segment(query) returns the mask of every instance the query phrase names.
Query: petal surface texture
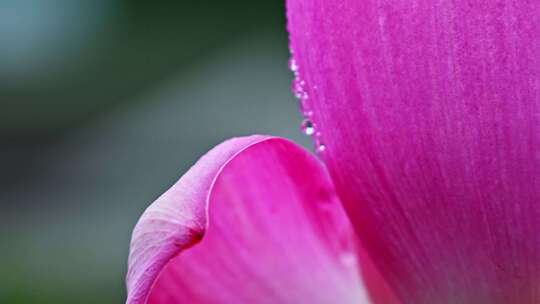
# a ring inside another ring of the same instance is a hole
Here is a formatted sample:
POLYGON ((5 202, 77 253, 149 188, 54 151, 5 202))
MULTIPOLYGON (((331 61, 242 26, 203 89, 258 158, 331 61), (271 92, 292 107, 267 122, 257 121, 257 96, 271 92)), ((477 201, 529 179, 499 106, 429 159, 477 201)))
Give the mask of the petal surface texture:
POLYGON ((337 197, 328 175, 320 161, 303 149, 289 141, 278 138, 255 136, 229 140, 218 146, 200 159, 174 186, 158 199, 145 211, 133 232, 127 280, 129 303, 368 303, 360 278, 353 231, 337 197))
POLYGON ((310 117, 326 150, 321 154, 327 165, 337 191, 363 245, 390 286, 404 303, 540 303, 540 2, 524 0, 432 1, 400 0, 288 0, 288 23, 293 54, 305 113, 310 117))

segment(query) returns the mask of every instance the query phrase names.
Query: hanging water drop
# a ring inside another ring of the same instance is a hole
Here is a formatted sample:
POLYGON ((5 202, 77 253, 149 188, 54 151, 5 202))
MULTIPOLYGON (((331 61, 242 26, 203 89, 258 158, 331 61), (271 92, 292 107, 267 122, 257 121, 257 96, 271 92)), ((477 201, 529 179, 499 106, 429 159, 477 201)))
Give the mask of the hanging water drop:
POLYGON ((301 127, 303 132, 307 135, 310 136, 314 134, 315 133, 315 129, 314 125, 312 121, 308 119, 305 119, 302 123, 301 127))
POLYGON ((293 58, 291 58, 289 62, 289 67, 292 72, 296 74, 298 71, 298 66, 295 59, 293 58))
POLYGON ((304 82, 298 79, 295 79, 293 83, 293 90, 295 97, 301 101, 304 99, 306 94, 304 88, 304 82))

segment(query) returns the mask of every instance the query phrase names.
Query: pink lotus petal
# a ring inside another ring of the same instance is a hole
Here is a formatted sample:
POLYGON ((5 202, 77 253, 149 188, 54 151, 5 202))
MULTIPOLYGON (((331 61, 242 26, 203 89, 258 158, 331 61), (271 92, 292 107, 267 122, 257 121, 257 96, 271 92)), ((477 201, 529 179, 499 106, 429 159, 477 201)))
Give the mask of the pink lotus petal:
POLYGON ((390 285, 404 303, 540 303, 540 2, 527 0, 388 1, 383 0, 288 0, 288 14, 292 48, 303 86, 305 107, 313 113, 312 120, 327 150, 323 154, 338 192, 364 245, 390 285))
POLYGON ((321 163, 303 149, 284 139, 256 136, 227 141, 209 152, 172 187, 145 211, 133 233, 127 279, 129 304, 142 303, 367 303, 359 276, 352 231, 337 199, 328 176, 321 163))

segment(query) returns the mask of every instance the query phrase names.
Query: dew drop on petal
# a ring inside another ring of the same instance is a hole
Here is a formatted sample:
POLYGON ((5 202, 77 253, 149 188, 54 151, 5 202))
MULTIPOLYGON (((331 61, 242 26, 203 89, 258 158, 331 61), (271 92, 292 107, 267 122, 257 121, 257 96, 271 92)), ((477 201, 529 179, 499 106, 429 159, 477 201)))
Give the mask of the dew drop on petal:
POLYGON ((289 62, 289 67, 292 72, 296 74, 298 71, 298 66, 295 59, 293 58, 291 58, 289 62))
POLYGON ((301 128, 304 133, 305 134, 309 136, 313 135, 315 132, 315 130, 314 125, 312 121, 308 119, 304 119, 304 120, 302 123, 301 128))
POLYGON ((316 148, 318 153, 322 153, 326 151, 326 147, 325 144, 321 143, 318 143, 316 148))

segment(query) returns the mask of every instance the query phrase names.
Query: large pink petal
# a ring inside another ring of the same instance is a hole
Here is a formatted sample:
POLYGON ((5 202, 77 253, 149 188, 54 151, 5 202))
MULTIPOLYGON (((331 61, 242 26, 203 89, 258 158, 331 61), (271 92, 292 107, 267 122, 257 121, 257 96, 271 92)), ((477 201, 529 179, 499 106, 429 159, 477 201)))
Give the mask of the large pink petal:
POLYGON ((327 163, 338 192, 362 242, 385 278, 405 303, 540 303, 540 1, 516 0, 391 1, 387 0, 288 0, 289 30, 304 103, 326 148, 322 156, 327 163))
POLYGON ((366 303, 365 294, 359 276, 354 244, 354 234, 335 194, 327 173, 319 161, 303 149, 284 139, 255 136, 227 141, 209 152, 172 187, 146 210, 133 232, 127 280, 129 303, 366 303))

